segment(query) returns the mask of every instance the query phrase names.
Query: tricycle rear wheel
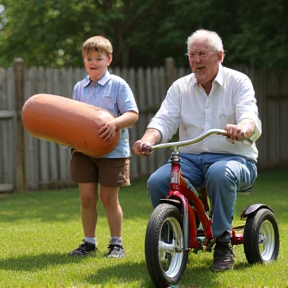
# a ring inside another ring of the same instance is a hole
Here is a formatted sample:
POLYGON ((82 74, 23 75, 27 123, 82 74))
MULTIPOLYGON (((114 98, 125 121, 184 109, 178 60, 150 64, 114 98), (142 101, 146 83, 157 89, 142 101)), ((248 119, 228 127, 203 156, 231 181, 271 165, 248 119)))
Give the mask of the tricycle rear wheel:
POLYGON ((277 221, 275 216, 273 212, 267 208, 263 208, 256 211, 250 215, 248 215, 244 229, 244 243, 243 241, 245 255, 247 260, 250 264, 272 262, 276 260, 278 256, 280 243, 279 242, 279 231, 277 221))

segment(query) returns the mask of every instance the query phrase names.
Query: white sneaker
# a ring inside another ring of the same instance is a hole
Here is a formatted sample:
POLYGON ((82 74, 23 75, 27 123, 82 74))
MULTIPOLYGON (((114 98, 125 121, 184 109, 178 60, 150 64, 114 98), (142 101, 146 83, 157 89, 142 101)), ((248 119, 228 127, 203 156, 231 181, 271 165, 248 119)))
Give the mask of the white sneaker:
POLYGON ((109 250, 108 255, 107 253, 106 258, 121 258, 125 256, 126 254, 125 250, 123 246, 118 244, 109 244, 108 248, 109 250))

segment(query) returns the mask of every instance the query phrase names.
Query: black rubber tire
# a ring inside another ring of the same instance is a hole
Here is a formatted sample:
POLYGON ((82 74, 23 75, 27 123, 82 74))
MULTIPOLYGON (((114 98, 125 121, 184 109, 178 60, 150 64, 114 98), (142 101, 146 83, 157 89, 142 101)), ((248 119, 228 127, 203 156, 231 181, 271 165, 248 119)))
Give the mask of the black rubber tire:
POLYGON ((156 285, 156 287, 164 288, 175 284, 179 281, 185 270, 188 259, 189 250, 184 250, 184 240, 181 217, 179 210, 174 205, 163 203, 156 207, 151 216, 147 227, 145 239, 145 256, 147 269, 151 278, 156 285))
POLYGON ((279 231, 276 217, 272 211, 266 208, 264 208, 256 211, 252 214, 247 217, 244 229, 244 243, 243 241, 245 255, 247 260, 250 264, 259 263, 267 263, 275 261, 278 257, 280 244, 279 237, 279 231))

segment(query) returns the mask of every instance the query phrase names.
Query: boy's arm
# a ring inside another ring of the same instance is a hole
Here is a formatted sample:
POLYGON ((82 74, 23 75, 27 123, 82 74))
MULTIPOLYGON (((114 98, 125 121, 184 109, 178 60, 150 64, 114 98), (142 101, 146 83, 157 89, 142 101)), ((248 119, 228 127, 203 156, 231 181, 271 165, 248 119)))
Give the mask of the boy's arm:
POLYGON ((104 124, 104 126, 99 129, 99 135, 105 140, 107 140, 113 135, 114 131, 133 126, 137 121, 139 117, 138 113, 133 111, 128 111, 108 122, 104 124))
POLYGON ((133 111, 128 111, 117 117, 112 121, 115 124, 116 128, 120 130, 120 129, 133 126, 137 121, 139 117, 139 115, 137 112, 133 111))

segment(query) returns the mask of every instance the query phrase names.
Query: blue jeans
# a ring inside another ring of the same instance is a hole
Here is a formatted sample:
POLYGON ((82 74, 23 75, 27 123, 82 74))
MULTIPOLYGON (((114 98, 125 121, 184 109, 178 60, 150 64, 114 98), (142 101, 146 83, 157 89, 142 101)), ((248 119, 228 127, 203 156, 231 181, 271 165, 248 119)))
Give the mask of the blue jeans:
MULTIPOLYGON (((184 178, 188 179, 195 188, 206 186, 208 195, 213 209, 212 228, 213 237, 219 237, 226 231, 230 231, 232 224, 234 209, 238 191, 242 191, 251 188, 257 177, 257 168, 255 163, 244 158, 245 157, 229 154, 206 153, 204 154, 192 154, 184 153, 180 154, 181 172, 184 178)), ((171 165, 169 162, 158 169, 150 176, 147 182, 147 186, 151 201, 154 208, 160 203, 160 199, 165 198, 169 192, 169 185, 171 165)))

